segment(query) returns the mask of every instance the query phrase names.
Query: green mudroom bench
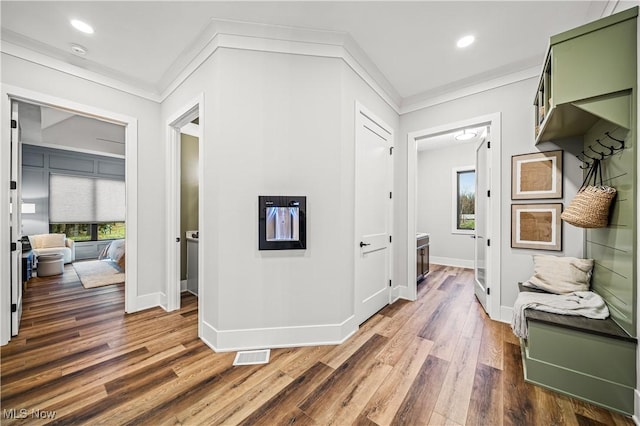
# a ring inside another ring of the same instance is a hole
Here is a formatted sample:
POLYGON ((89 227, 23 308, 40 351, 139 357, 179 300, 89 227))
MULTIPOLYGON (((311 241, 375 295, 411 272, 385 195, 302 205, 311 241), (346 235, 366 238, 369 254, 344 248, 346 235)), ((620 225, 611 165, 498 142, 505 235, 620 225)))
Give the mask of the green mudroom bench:
MULTIPOLYGON (((633 396, 636 383, 635 360, 637 340, 629 335, 610 318, 600 320, 574 316, 562 315, 527 309, 525 313, 528 329, 528 340, 521 339, 521 346, 525 381, 629 415, 633 415, 634 405, 633 396)), ((537 291, 524 287, 520 284, 520 291, 537 291)))

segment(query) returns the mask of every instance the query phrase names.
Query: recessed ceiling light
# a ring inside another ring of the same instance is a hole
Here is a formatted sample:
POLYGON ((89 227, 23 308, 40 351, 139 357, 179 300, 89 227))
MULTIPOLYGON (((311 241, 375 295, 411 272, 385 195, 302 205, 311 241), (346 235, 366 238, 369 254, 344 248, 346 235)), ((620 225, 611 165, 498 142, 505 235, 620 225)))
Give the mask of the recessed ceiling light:
POLYGON ((462 48, 466 47, 470 45, 475 41, 475 37, 472 35, 468 35, 461 38, 457 41, 457 47, 462 48))
POLYGON ((71 46, 71 50, 73 54, 80 56, 85 56, 87 53, 87 49, 82 46, 76 44, 72 44, 71 46))
POLYGON ((464 141, 472 139, 478 135, 474 132, 470 131, 471 132, 466 132, 466 128, 463 132, 455 136, 455 139, 460 141, 464 141))
POLYGON ((82 32, 88 34, 93 34, 94 30, 92 26, 82 21, 76 19, 72 19, 70 22, 73 27, 82 32))

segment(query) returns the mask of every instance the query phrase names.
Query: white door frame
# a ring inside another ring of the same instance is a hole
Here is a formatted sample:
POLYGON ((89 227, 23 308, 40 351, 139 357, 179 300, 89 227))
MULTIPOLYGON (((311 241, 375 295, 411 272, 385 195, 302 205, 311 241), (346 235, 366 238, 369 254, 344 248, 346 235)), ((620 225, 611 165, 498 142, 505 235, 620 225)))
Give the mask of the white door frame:
MULTIPOLYGON (((491 146, 490 151, 492 167, 489 178, 489 185, 492 190, 489 204, 492 214, 488 221, 492 245, 488 251, 487 274, 487 281, 490 285, 491 291, 487 298, 488 315, 493 319, 500 319, 500 295, 501 291, 500 270, 501 224, 501 114, 499 112, 408 133, 407 164, 407 221, 408 243, 407 248, 408 298, 415 301, 417 297, 416 268, 416 243, 415 239, 417 216, 417 142, 421 139, 470 127, 491 126, 490 133, 491 146)), ((432 244, 437 243, 431 240, 432 244)))
MULTIPOLYGON (((476 296, 487 313, 487 299, 488 301, 487 288, 486 265, 485 263, 485 273, 484 282, 480 283, 478 279, 478 256, 479 250, 478 248, 480 239, 484 240, 484 236, 478 236, 478 227, 476 226, 474 232, 474 289, 476 296), (478 293, 483 293, 479 297, 478 293), (483 291, 479 292, 480 287, 483 291)), ((475 206, 476 217, 478 217, 478 200, 482 197, 486 198, 484 212, 479 212, 481 218, 483 213, 485 213, 487 217, 484 224, 484 232, 490 234, 490 219, 491 215, 486 213, 491 211, 488 202, 491 198, 478 191, 479 183, 479 176, 483 175, 476 173, 476 180, 475 185, 476 187, 475 206)), ((485 129, 480 138, 474 145, 475 169, 479 168, 478 160, 480 151, 487 149, 486 144, 490 143, 490 133, 485 129)), ((490 170, 491 168, 490 158, 487 153, 485 168, 486 169, 487 164, 490 170)), ((490 182, 487 178, 486 186, 483 190, 491 191, 490 182)), ((488 251, 485 250, 485 262, 486 264, 488 251)), ((476 220, 476 225, 479 223, 476 220)))
MULTIPOLYGON (((391 151, 395 145, 395 134, 393 129, 384 121, 378 117, 360 103, 361 102, 355 101, 354 140, 354 159, 355 163, 354 167, 356 179, 358 175, 357 173, 358 161, 357 155, 358 129, 363 125, 362 116, 369 118, 389 134, 390 144, 391 151)), ((357 235, 357 231, 356 221, 358 217, 358 213, 355 209, 357 205, 357 197, 360 195, 355 191, 354 208, 354 262, 356 262, 360 256, 361 250, 359 244, 361 236, 357 235)), ((354 314, 359 323, 358 314, 361 308, 357 297, 358 293, 355 287, 358 283, 358 269, 354 264, 354 314)), ((393 279, 393 261, 394 257, 393 244, 391 241, 388 246, 388 278, 393 279)), ((387 216, 387 229, 390 236, 393 232, 393 202, 390 201, 387 216)), ((389 304, 393 303, 399 298, 398 293, 398 283, 394 283, 389 290, 389 304)), ((393 192, 394 184, 393 180, 394 174, 393 159, 390 155, 389 176, 391 180, 389 183, 389 190, 393 192)))
POLYGON ((23 280, 22 273, 22 252, 20 240, 18 237, 22 238, 22 220, 21 216, 22 196, 21 192, 22 168, 21 152, 22 148, 19 113, 19 107, 18 103, 12 100, 11 103, 11 122, 16 121, 17 127, 11 129, 11 179, 17 182, 14 197, 11 204, 13 209, 10 213, 11 217, 10 227, 14 227, 11 242, 17 244, 16 250, 11 253, 11 281, 10 285, 11 289, 11 335, 14 336, 18 334, 23 307, 22 306, 23 297, 22 284, 23 280), (14 291, 17 293, 16 298, 16 312, 13 311, 14 291))
MULTIPOLYGON (((137 195, 138 186, 137 181, 138 123, 136 118, 89 105, 11 85, 3 84, 3 92, 7 95, 2 97, 2 120, 10 120, 11 100, 46 106, 64 110, 80 115, 111 123, 125 126, 125 176, 126 198, 126 225, 127 229, 125 261, 127 266, 125 272, 125 311, 129 313, 137 311, 136 303, 138 291, 137 271, 138 259, 138 233, 137 220, 138 216, 137 195)), ((10 299, 9 288, 3 279, 0 286, 0 345, 6 344, 10 339, 10 311, 8 303, 10 299)), ((6 243, 9 239, 7 222, 9 215, 8 190, 5 196, 7 202, 0 205, 1 212, 0 217, 3 224, 0 228, 0 240, 6 243)), ((10 126, 2 126, 2 146, 0 150, 2 161, 6 163, 9 157, 8 152, 10 141, 10 126)), ((0 265, 2 270, 8 270, 9 244, 0 244, 0 265)), ((4 171, 0 183, 4 184, 6 179, 4 171)), ((4 188, 9 188, 8 181, 4 188)))
MULTIPOLYGON (((172 311, 180 308, 180 295, 181 291, 180 278, 180 250, 175 238, 178 237, 182 240, 185 236, 180 234, 180 158, 181 128, 192 121, 195 117, 199 117, 198 134, 198 145, 199 149, 198 176, 199 187, 198 194, 200 201, 199 206, 198 217, 203 218, 204 182, 204 168, 202 159, 204 158, 204 93, 200 93, 198 96, 171 114, 166 122, 167 140, 167 184, 168 192, 166 209, 168 222, 167 266, 167 281, 166 285, 167 297, 166 311, 172 311)), ((204 260, 204 242, 206 234, 204 221, 199 219, 198 276, 203 278, 204 260)), ((202 303, 204 293, 201 279, 198 279, 198 335, 201 336, 202 303)))

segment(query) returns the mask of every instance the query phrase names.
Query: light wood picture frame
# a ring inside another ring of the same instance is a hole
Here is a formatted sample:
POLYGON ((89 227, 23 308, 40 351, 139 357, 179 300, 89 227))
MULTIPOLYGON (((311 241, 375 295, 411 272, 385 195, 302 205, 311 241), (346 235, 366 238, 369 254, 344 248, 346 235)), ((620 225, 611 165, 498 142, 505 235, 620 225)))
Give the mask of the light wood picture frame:
POLYGON ((512 204, 511 221, 511 247, 516 248, 558 251, 562 251, 562 222, 560 217, 562 210, 562 203, 551 203, 549 204, 512 204))
POLYGON ((512 156, 512 200, 537 199, 558 199, 563 197, 563 181, 562 177, 563 169, 563 150, 558 150, 554 151, 539 152, 512 156))

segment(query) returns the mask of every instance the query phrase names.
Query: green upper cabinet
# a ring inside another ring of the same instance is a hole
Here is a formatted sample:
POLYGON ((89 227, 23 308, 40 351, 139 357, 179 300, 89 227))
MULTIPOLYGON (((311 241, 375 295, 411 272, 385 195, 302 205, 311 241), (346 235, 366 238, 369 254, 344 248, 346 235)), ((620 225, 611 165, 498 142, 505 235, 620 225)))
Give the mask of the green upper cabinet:
POLYGON ((598 120, 603 119, 628 129, 631 125, 631 91, 636 87, 636 65, 637 33, 636 26, 638 6, 557 35, 551 38, 549 52, 546 59, 535 100, 536 132, 536 143, 585 134, 598 120))

